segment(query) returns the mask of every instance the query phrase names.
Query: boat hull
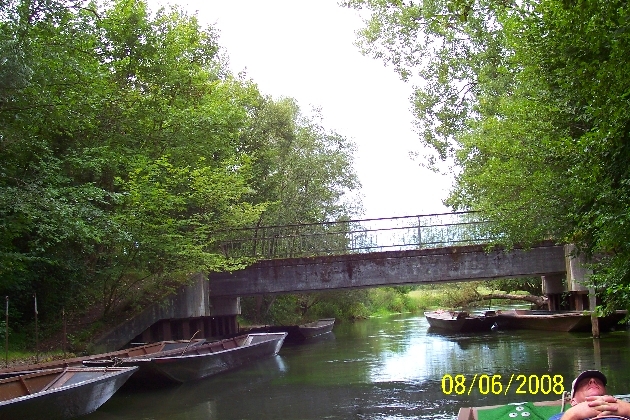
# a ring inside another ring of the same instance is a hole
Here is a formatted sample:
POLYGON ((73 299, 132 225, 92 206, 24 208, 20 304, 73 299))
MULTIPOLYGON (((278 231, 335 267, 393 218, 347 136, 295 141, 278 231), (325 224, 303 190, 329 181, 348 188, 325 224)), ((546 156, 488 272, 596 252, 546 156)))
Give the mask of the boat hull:
MULTIPOLYGON (((543 311, 508 310, 506 311, 497 311, 497 324, 500 329, 520 329, 565 332, 589 332, 592 330, 591 321, 591 315, 589 312, 571 311, 559 311, 555 312, 543 311)), ((600 331, 607 331, 617 326, 619 322, 626 316, 627 311, 617 311, 609 315, 599 318, 600 331)))
POLYGON ((311 323, 304 324, 299 326, 299 331, 304 340, 320 336, 332 332, 335 322, 335 318, 328 318, 326 319, 321 319, 311 323))
MULTIPOLYGON (((109 399, 129 378, 138 368, 112 368, 95 370, 91 368, 67 368, 71 370, 82 371, 72 375, 62 386, 50 388, 46 390, 0 402, 0 420, 40 420, 44 418, 48 420, 66 420, 88 414, 96 410, 109 399), (93 374, 100 371, 100 374, 93 374)), ((18 377, 0 381, 0 391, 4 383, 18 377)))
POLYGON ((309 323, 299 325, 281 326, 268 326, 251 328, 246 332, 265 332, 269 333, 286 332, 287 336, 284 342, 293 344, 302 343, 312 338, 318 337, 325 334, 330 333, 333 329, 335 322, 335 318, 325 318, 309 323))
POLYGON ((279 352, 286 337, 287 333, 276 333, 271 334, 255 335, 263 339, 258 341, 254 340, 250 345, 227 350, 221 352, 209 354, 197 354, 180 357, 175 357, 152 358, 148 364, 151 365, 152 370, 175 382, 186 382, 200 379, 215 375, 253 362, 262 358, 274 356, 279 352))
POLYGON ((166 383, 181 383, 209 377, 276 354, 278 354, 288 333, 253 333, 219 341, 205 344, 182 350, 175 350, 149 355, 144 357, 104 360, 88 361, 84 364, 91 366, 138 366, 138 370, 132 377, 130 381, 137 385, 146 386, 162 385, 166 383))
POLYGON ((436 312, 425 312, 425 316, 431 328, 455 333, 476 332, 489 332, 496 321, 496 316, 490 315, 471 316, 464 312, 434 311, 436 312))
POLYGON ((35 364, 15 366, 10 368, 0 369, 0 379, 6 378, 29 372, 33 372, 45 369, 52 369, 68 367, 82 367, 84 362, 104 359, 123 358, 136 357, 166 351, 200 345, 204 343, 206 339, 198 339, 194 340, 180 340, 162 341, 111 352, 79 357, 65 359, 35 364))

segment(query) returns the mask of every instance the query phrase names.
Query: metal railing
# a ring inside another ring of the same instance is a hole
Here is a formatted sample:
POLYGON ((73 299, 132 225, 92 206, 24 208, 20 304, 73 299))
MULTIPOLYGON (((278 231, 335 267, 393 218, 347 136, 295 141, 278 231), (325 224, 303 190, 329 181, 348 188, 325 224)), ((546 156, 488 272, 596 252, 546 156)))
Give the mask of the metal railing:
POLYGON ((406 250, 489 243, 491 239, 488 220, 484 220, 479 213, 469 212, 454 212, 449 213, 354 220, 343 220, 279 226, 265 226, 237 229, 224 233, 221 245, 222 252, 229 257, 254 257, 260 259, 289 258, 399 250, 406 250))

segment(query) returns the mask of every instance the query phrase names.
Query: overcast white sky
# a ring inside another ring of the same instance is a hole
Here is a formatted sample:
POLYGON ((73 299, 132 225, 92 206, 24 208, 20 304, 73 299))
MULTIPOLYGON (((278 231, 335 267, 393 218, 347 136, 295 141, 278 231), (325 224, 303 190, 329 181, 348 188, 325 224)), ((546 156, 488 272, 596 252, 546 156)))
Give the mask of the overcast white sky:
POLYGON ((197 11, 202 24, 210 24, 219 30, 221 46, 227 50, 232 70, 236 73, 245 70, 248 76, 257 83, 261 92, 277 98, 282 96, 295 97, 305 114, 313 107, 321 108, 324 127, 353 140, 357 146, 355 168, 361 182, 365 217, 385 217, 435 213, 449 211, 442 204, 451 182, 450 178, 435 174, 421 167, 409 157, 409 152, 419 150, 420 145, 417 134, 413 130, 409 98, 413 86, 401 81, 392 69, 385 67, 382 62, 362 55, 354 44, 357 30, 363 25, 356 11, 337 6, 337 0, 149 0, 149 4, 179 4, 191 13, 197 11))

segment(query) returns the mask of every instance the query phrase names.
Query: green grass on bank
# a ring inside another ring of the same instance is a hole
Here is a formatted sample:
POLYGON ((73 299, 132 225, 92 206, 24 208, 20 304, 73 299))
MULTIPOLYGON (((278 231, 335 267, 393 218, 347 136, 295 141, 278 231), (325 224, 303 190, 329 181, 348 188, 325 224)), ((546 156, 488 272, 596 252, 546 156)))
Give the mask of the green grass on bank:
POLYGON ((76 355, 72 353, 64 353, 61 351, 46 351, 37 353, 33 351, 23 350, 8 350, 8 354, 4 348, 0 354, 0 369, 7 367, 12 367, 20 365, 29 365, 31 364, 49 362, 55 360, 61 360, 76 357, 76 355))
MULTIPOLYGON (((409 292, 410 298, 414 301, 416 306, 422 310, 439 308, 450 309, 465 307, 491 307, 511 304, 515 301, 495 299, 490 300, 480 300, 480 296, 487 295, 493 293, 506 293, 505 291, 494 288, 486 282, 465 282, 463 283, 457 283, 441 285, 428 285, 418 286, 416 289, 409 292)), ((522 291, 512 291, 511 294, 522 295, 528 295, 528 292, 522 291)))

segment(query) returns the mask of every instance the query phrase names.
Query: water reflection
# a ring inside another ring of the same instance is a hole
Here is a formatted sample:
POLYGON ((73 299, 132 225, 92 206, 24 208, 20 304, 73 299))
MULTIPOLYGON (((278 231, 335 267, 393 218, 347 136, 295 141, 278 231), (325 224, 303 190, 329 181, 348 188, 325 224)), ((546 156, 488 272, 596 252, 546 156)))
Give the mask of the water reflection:
POLYGON ((98 411, 87 417, 91 420, 132 419, 156 420, 161 419, 177 420, 182 419, 205 419, 210 420, 223 418, 218 414, 220 406, 224 401, 230 401, 234 395, 245 395, 253 389, 265 387, 275 377, 282 374, 288 370, 287 366, 282 357, 278 355, 258 362, 245 368, 221 375, 203 380, 179 385, 148 389, 126 386, 109 401, 98 411))
POLYGON ((554 399, 556 395, 539 392, 517 395, 514 388, 505 394, 482 393, 478 387, 472 388, 470 394, 452 391, 445 393, 441 383, 444 375, 463 375, 469 382, 476 374, 502 375, 506 383, 511 374, 531 376, 562 375, 564 387, 569 387, 573 377, 583 369, 600 368, 607 374, 612 392, 625 394, 630 372, 630 340, 626 331, 605 334, 601 340, 594 341, 588 333, 579 334, 514 331, 500 331, 484 334, 449 335, 430 331, 423 316, 400 316, 352 323, 339 323, 332 334, 309 344, 283 347, 279 356, 206 380, 149 392, 128 390, 117 394, 87 420, 238 419, 454 419, 459 407, 554 399))

